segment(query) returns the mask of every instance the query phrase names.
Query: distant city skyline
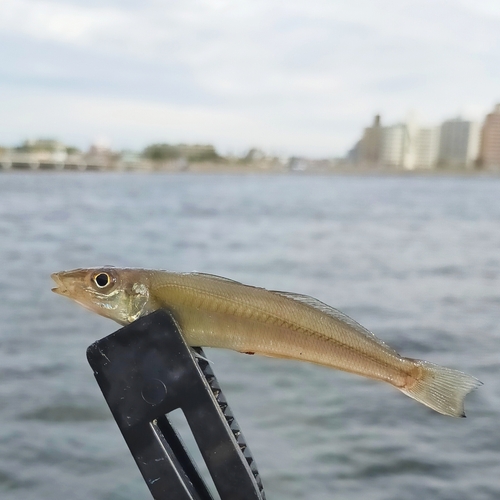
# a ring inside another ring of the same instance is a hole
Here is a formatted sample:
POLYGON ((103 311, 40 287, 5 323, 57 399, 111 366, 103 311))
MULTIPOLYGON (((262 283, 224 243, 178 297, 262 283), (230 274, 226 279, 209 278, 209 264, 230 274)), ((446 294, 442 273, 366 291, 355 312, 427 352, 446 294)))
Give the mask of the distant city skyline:
POLYGON ((0 4, 0 43, 3 48, 0 78, 0 144, 12 146, 27 138, 52 137, 84 149, 97 140, 107 141, 113 149, 140 149, 153 142, 213 144, 222 154, 241 154, 253 146, 279 156, 342 157, 376 113, 382 114, 387 124, 404 121, 407 113, 415 109, 422 123, 439 123, 456 115, 479 122, 500 99, 500 3, 495 0, 383 0, 375 3, 368 0, 294 0, 284 3, 273 0, 230 2, 222 0, 176 2, 96 0, 3 0, 0 4))
POLYGON ((359 138, 347 154, 347 161, 354 166, 390 167, 409 170, 445 168, 458 169, 500 169, 500 104, 496 104, 491 111, 480 121, 465 120, 461 117, 450 118, 439 124, 423 125, 416 120, 414 116, 397 123, 385 123, 380 115, 375 116, 371 125, 364 128, 359 138))
MULTIPOLYGON (((445 120, 438 125, 423 124, 417 121, 415 113, 410 114, 406 120, 391 124, 383 123, 381 115, 375 115, 372 124, 365 128, 352 148, 342 155, 322 158, 329 161, 334 160, 341 163, 345 160, 352 165, 377 166, 410 169, 433 169, 438 167, 465 168, 500 168, 500 104, 496 104, 491 112, 481 120, 465 120, 459 116, 445 120)), ((254 160, 275 158, 278 162, 308 160, 314 160, 312 156, 298 155, 277 155, 259 148, 248 148, 239 153, 221 154, 214 145, 189 143, 182 141, 176 144, 164 142, 148 144, 140 150, 125 148, 119 150, 113 149, 107 141, 101 138, 91 143, 89 147, 76 151, 73 144, 67 144, 57 138, 40 137, 29 138, 12 147, 0 144, 0 164, 9 164, 8 155, 19 153, 29 153, 33 162, 41 153, 44 158, 44 151, 56 156, 63 151, 88 154, 100 153, 124 156, 132 154, 153 160, 159 152, 166 155, 165 159, 175 157, 188 159, 194 152, 193 160, 199 151, 209 152, 207 159, 216 160, 226 158, 254 160), (149 156, 152 150, 157 151, 149 156)))
POLYGON ((210 163, 215 170, 222 167, 254 167, 267 170, 313 170, 325 172, 347 167, 367 169, 427 170, 444 169, 449 171, 478 170, 500 171, 500 104, 496 104, 491 112, 487 114, 482 123, 456 117, 443 121, 440 125, 424 126, 417 122, 415 116, 410 116, 406 121, 390 124, 383 123, 380 115, 375 116, 371 126, 365 127, 359 139, 344 157, 334 157, 319 159, 294 155, 286 157, 269 154, 259 149, 251 148, 242 155, 221 155, 212 144, 162 143, 152 143, 141 151, 125 150, 119 151, 113 150, 104 141, 96 141, 86 152, 55 139, 39 138, 35 140, 27 140, 13 148, 0 147, 0 169, 57 170, 85 170, 186 171, 193 165, 210 163))

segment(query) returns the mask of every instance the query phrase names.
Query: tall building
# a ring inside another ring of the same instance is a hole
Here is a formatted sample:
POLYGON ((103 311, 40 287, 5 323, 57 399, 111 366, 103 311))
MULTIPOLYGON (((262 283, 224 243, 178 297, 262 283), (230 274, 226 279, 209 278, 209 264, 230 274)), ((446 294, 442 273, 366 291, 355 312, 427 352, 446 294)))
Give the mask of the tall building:
POLYGON ((406 123, 403 123, 383 128, 383 137, 381 149, 381 163, 387 166, 401 168, 409 170, 414 169, 429 169, 435 167, 437 161, 439 141, 439 132, 437 128, 419 128, 414 120, 410 120, 406 123))
POLYGON ((479 162, 481 166, 488 168, 495 167, 500 167, 500 104, 497 104, 492 113, 488 114, 483 125, 482 129, 479 162))
POLYGON ((440 166, 447 167, 462 167, 469 168, 473 167, 478 155, 479 149, 479 128, 477 123, 456 118, 451 120, 445 121, 441 126, 439 148, 439 156, 438 161, 440 166))
POLYGON ((414 138, 412 147, 414 156, 414 167, 421 169, 430 169, 435 168, 438 160, 439 148, 439 136, 440 129, 436 127, 417 128, 414 138))
POLYGON ((364 129, 363 136, 349 152, 347 157, 353 164, 378 165, 388 167, 408 169, 421 168, 435 168, 437 161, 439 146, 439 131, 438 127, 428 128, 419 128, 414 118, 410 118, 404 123, 382 127, 379 114, 374 119, 373 125, 364 129))
POLYGON ((383 129, 381 123, 380 115, 376 115, 372 126, 364 129, 364 133, 359 145, 358 157, 360 162, 363 163, 375 165, 379 163, 380 159, 383 129))
POLYGON ((379 164, 380 162, 383 131, 383 127, 381 125, 380 115, 375 115, 372 126, 364 128, 362 137, 361 137, 347 154, 347 160, 351 163, 357 165, 363 165, 371 167, 379 164))
POLYGON ((391 126, 383 127, 382 140, 380 156, 380 161, 384 166, 406 168, 412 168, 411 147, 411 140, 409 128, 406 124, 399 124, 391 126))

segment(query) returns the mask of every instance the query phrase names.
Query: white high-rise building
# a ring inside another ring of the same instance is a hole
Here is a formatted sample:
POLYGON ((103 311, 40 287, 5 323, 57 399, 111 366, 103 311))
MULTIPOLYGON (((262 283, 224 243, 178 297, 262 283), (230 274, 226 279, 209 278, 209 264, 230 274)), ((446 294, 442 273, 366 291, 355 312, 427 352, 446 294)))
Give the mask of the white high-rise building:
POLYGON ((383 127, 382 136, 380 157, 380 161, 382 165, 391 167, 412 168, 410 154, 410 143, 411 145, 409 129, 406 124, 398 124, 391 126, 383 127))
POLYGON ((439 135, 440 129, 438 127, 417 128, 412 146, 414 157, 414 167, 421 169, 431 169, 436 167, 438 159, 439 149, 439 135))
POLYGON ((441 125, 441 129, 439 147, 439 165, 443 166, 472 168, 478 156, 480 139, 480 130, 477 123, 456 118, 456 119, 446 121, 441 125))
POLYGON ((433 128, 419 128, 413 120, 409 122, 383 128, 381 151, 381 163, 386 166, 408 169, 423 168, 429 169, 436 167, 439 147, 439 130, 437 127, 433 128))

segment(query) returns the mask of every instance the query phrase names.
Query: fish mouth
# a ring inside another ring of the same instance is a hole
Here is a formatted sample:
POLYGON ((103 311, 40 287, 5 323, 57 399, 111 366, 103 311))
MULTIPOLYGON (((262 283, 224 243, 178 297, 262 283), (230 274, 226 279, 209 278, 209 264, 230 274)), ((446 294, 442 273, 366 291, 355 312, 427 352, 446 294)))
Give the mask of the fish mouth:
POLYGON ((57 286, 52 288, 51 291, 57 294, 63 295, 67 295, 68 294, 68 290, 64 285, 58 273, 54 273, 50 275, 52 279, 53 279, 57 286))

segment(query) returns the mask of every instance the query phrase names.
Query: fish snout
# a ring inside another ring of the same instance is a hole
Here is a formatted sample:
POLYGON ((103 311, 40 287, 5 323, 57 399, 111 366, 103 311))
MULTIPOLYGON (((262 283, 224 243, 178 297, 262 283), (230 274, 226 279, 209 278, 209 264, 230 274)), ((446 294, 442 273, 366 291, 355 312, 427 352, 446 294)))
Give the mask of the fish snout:
POLYGON ((59 273, 53 273, 52 272, 51 277, 57 286, 52 288, 51 291, 58 294, 63 295, 67 295, 69 291, 63 282, 63 281, 60 276, 59 273))

